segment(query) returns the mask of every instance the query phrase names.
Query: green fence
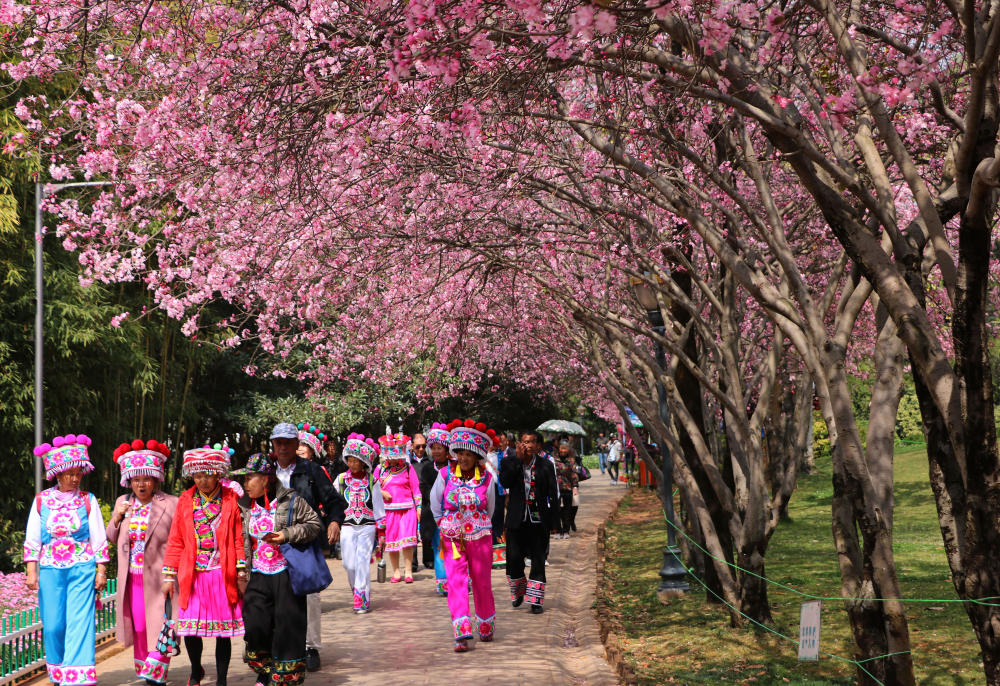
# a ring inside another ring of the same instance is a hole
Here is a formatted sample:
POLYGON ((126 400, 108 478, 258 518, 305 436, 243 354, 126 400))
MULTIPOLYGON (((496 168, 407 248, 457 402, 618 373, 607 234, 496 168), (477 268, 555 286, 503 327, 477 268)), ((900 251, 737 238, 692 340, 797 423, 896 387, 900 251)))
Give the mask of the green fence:
MULTIPOLYGON (((37 607, 10 614, 0 618, 0 685, 12 683, 44 668, 45 658, 40 610, 37 607)), ((111 637, 115 631, 116 615, 116 578, 108 581, 101 595, 102 608, 95 614, 96 638, 98 643, 111 637)))

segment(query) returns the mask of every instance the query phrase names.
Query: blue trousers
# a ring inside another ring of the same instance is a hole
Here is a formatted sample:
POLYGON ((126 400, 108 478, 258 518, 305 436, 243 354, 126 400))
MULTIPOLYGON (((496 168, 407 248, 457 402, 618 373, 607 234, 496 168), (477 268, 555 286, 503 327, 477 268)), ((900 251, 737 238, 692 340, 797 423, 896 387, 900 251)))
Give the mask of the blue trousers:
POLYGON ((607 466, 607 459, 608 453, 604 452, 599 452, 598 454, 599 462, 599 466, 602 474, 605 473, 607 466))
POLYGON ((97 683, 95 665, 95 592, 96 562, 92 561, 65 568, 39 567, 39 603, 43 627, 43 635, 49 679, 55 683, 82 686, 97 683))
POLYGON ((437 585, 437 590, 439 594, 443 594, 445 590, 445 581, 447 577, 443 560, 441 554, 441 539, 439 530, 436 528, 432 539, 433 543, 434 561, 435 577, 437 585))

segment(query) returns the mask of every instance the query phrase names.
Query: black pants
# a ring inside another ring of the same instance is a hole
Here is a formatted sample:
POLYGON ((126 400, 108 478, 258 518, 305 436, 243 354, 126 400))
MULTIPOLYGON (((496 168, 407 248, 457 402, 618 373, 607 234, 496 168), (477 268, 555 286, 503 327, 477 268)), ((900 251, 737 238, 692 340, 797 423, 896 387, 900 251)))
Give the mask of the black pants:
POLYGON ((619 461, 612 462, 608 461, 607 471, 612 481, 617 483, 619 478, 619 461))
POLYGON ((492 518, 492 533, 493 543, 497 544, 503 536, 505 515, 505 503, 506 497, 498 494, 497 493, 495 501, 495 509, 492 518))
POLYGON ((508 530, 508 538, 506 548, 506 575, 512 579, 519 579, 525 576, 525 557, 531 558, 531 569, 529 578, 534 581, 545 582, 545 564, 549 540, 549 531, 544 524, 522 523, 520 527, 508 530))
POLYGON ((573 497, 572 490, 567 491, 565 490, 560 492, 560 516, 561 522, 560 533, 565 534, 569 533, 575 513, 572 503, 573 497))
MULTIPOLYGON (((435 523, 433 514, 429 507, 424 505, 421 512, 419 525, 422 550, 422 559, 423 563, 426 568, 434 568, 433 538, 437 528, 435 523)), ((415 554, 414 558, 415 562, 417 558, 415 554)))
POLYGON ((243 612, 247 650, 247 662, 251 669, 275 683, 301 684, 305 674, 304 651, 307 621, 306 596, 295 595, 292 591, 287 570, 271 575, 252 572, 244 597, 243 612))

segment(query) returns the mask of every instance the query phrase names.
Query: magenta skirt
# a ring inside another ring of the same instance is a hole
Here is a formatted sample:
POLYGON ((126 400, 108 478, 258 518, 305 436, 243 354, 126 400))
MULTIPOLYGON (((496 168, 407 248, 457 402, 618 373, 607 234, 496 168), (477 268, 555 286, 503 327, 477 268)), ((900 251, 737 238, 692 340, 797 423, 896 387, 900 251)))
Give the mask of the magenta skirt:
POLYGON ((233 605, 228 602, 224 577, 221 568, 205 571, 195 571, 191 595, 186 609, 179 609, 176 629, 178 636, 223 637, 234 637, 244 635, 244 622, 242 616, 242 601, 238 600, 233 605))
POLYGON ((418 519, 416 507, 403 510, 386 510, 386 544, 385 551, 390 552, 398 552, 405 548, 416 547, 418 543, 417 530, 418 519))

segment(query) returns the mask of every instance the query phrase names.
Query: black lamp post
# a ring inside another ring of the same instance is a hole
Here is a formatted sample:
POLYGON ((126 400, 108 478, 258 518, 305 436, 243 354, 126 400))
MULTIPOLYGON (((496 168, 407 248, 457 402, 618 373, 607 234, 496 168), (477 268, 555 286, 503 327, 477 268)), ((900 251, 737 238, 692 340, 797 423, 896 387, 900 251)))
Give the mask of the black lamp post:
MULTIPOLYGON (((576 409, 577 411, 580 426, 582 427, 584 419, 585 407, 581 402, 576 409)), ((584 435, 580 435, 580 444, 579 463, 582 464, 583 457, 584 453, 584 435)))
MULTIPOLYGON (((686 570, 680 561, 680 549, 676 546, 672 474, 673 470, 672 459, 666 441, 660 439, 659 444, 662 468, 661 491, 668 522, 668 536, 667 545, 663 553, 663 564, 659 574, 662 580, 657 590, 660 599, 684 595, 690 588, 685 580, 686 570)), ((665 334, 665 326, 656 295, 646 282, 636 279, 633 283, 635 295, 641 307, 645 310, 651 326, 657 333, 665 334)), ((668 427, 670 418, 666 395, 666 390, 661 381, 657 380, 658 408, 661 421, 668 427)), ((660 371, 666 370, 665 350, 658 340, 655 344, 655 355, 660 371)))

